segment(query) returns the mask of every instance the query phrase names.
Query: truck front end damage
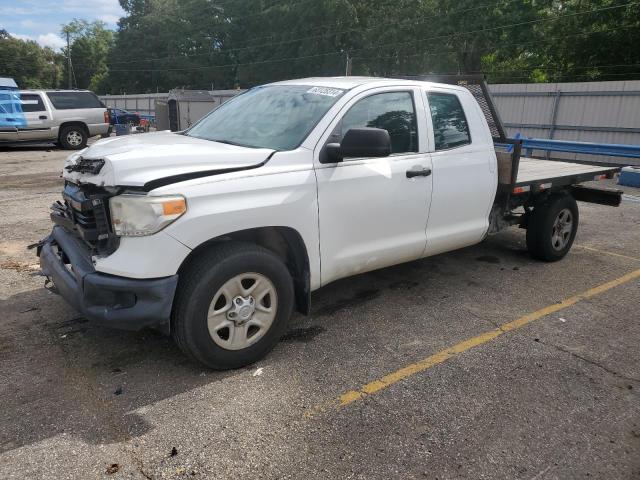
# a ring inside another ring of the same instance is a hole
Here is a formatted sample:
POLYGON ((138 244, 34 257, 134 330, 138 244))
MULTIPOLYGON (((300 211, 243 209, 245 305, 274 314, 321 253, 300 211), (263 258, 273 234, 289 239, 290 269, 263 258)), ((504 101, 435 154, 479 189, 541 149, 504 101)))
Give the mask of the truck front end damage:
POLYGON ((36 245, 41 267, 56 292, 88 319, 106 326, 130 330, 153 327, 168 333, 172 305, 178 280, 177 272, 181 263, 192 250, 161 230, 187 212, 187 199, 181 195, 154 195, 153 190, 161 186, 192 179, 257 168, 267 161, 274 150, 245 148, 163 132, 126 138, 105 139, 67 157, 62 173, 65 183, 61 200, 52 204, 50 216, 54 226, 51 234, 36 245))
POLYGON ((146 327, 155 327, 168 332, 172 302, 177 283, 177 275, 152 279, 137 279, 108 274, 96 271, 94 258, 111 255, 118 247, 121 239, 113 233, 109 208, 109 199, 117 194, 117 189, 109 190, 89 184, 82 186, 67 182, 63 191, 63 201, 57 201, 52 206, 50 215, 54 225, 52 233, 38 244, 38 254, 43 273, 54 286, 54 290, 83 315, 96 323, 120 329, 137 330, 146 327))
POLYGON ((105 274, 95 271, 90 248, 76 235, 57 224, 50 235, 38 245, 38 251, 42 271, 53 284, 56 292, 84 316, 96 323, 115 328, 130 330, 137 330, 147 327, 156 327, 166 332, 168 329, 172 303, 178 279, 178 275, 157 279, 134 279, 105 274))

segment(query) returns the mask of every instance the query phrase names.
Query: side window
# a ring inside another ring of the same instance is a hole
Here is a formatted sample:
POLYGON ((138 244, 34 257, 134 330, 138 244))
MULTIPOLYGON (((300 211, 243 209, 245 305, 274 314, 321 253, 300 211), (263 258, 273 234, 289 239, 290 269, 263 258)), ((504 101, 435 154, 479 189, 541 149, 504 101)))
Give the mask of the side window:
POLYGON ((20 96, 22 111, 25 112, 41 112, 45 111, 45 106, 40 95, 34 94, 21 94, 20 96))
POLYGON ((346 113, 338 127, 340 140, 349 129, 367 127, 384 129, 388 131, 391 138, 392 154, 411 152, 418 152, 417 122, 412 94, 408 92, 390 92, 371 95, 359 101, 346 113))
POLYGON ((433 123, 435 142, 435 150, 446 150, 470 144, 471 140, 468 125, 464 111, 457 96, 453 94, 435 93, 428 93, 428 99, 433 123))
POLYGON ((90 92, 47 92, 47 95, 51 101, 55 109, 61 110, 70 109, 99 108, 105 108, 101 101, 100 101, 96 95, 90 92))

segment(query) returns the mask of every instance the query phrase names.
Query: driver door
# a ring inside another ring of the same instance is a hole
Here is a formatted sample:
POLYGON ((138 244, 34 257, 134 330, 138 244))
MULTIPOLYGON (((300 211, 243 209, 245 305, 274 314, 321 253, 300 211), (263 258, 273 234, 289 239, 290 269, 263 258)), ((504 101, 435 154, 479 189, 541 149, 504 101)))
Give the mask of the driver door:
POLYGON ((419 91, 409 87, 377 89, 361 94, 345 107, 316 151, 316 171, 318 191, 321 269, 321 281, 323 285, 340 278, 420 258, 426 247, 426 228, 432 191, 431 160, 427 147, 425 111, 419 91), (382 158, 346 158, 340 162, 331 163, 324 151, 325 144, 339 142, 348 129, 360 127, 371 127, 386 129, 391 136, 392 155, 382 158))

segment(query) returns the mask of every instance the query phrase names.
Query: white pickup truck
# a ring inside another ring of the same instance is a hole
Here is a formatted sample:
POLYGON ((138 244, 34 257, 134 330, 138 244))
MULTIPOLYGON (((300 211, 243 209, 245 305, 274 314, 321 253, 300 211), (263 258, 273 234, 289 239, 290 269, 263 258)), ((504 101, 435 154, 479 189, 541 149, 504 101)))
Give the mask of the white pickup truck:
POLYGON ((311 292, 337 279, 477 244, 489 234, 515 224, 527 229, 527 244, 532 255, 547 262, 561 259, 571 247, 579 221, 576 199, 611 205, 620 204, 620 191, 583 188, 578 183, 611 176, 619 169, 520 158, 518 142, 506 139, 483 82, 459 81, 463 86, 414 80, 347 77, 292 80, 253 88, 216 109, 186 131, 154 133, 102 140, 70 156, 65 163, 63 200, 52 206, 53 233, 37 245, 42 269, 57 291, 86 317, 104 325, 127 329, 154 327, 171 334, 184 353, 213 369, 237 368, 262 358, 284 334, 293 308, 308 314, 311 292))

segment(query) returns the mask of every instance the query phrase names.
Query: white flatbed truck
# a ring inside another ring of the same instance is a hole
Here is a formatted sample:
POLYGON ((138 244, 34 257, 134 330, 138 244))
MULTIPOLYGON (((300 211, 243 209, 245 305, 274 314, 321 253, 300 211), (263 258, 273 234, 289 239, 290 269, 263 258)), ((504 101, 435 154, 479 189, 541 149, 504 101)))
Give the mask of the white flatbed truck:
POLYGON ((36 246, 42 269, 57 292, 86 317, 102 325, 134 330, 151 326, 170 334, 187 355, 213 369, 238 368, 264 357, 285 332, 293 309, 309 313, 311 292, 341 278, 473 245, 503 228, 516 225, 527 229, 527 245, 533 257, 546 261, 560 260, 570 250, 579 224, 576 199, 615 206, 620 203, 621 191, 581 187, 582 182, 611 177, 619 169, 520 158, 520 141, 507 139, 483 81, 471 78, 445 79, 440 83, 417 79, 338 77, 294 80, 256 87, 223 104, 183 133, 162 132, 102 140, 70 156, 65 163, 63 199, 52 206, 53 231, 36 246))

